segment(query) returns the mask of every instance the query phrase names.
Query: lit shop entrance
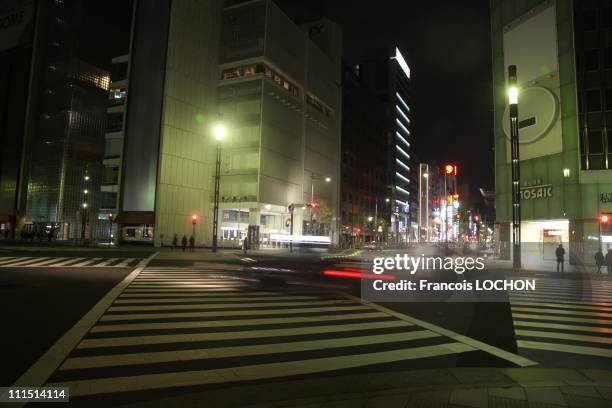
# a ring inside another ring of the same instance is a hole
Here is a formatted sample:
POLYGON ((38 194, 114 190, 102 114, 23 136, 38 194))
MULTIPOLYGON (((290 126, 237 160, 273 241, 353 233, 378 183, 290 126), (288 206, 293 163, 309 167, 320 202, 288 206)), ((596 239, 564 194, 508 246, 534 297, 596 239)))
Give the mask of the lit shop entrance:
POLYGON ((562 244, 565 250, 565 261, 569 259, 569 220, 542 220, 540 221, 523 221, 521 224, 521 233, 522 261, 524 265, 535 266, 541 265, 544 266, 556 261, 555 251, 559 244, 562 244))

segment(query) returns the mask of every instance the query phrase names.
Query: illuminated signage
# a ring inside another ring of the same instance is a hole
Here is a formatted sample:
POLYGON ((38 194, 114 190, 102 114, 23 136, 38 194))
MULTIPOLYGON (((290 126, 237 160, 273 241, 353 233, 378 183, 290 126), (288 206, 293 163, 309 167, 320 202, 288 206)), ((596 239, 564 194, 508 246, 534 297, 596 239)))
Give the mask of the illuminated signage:
POLYGON ((405 60, 399 49, 400 48, 395 47, 395 55, 390 59, 395 59, 401 67, 407 78, 410 78, 410 69, 405 60))
POLYGON ((533 199, 548 198, 552 197, 552 184, 539 184, 542 182, 539 180, 529 182, 525 183, 523 187, 520 188, 520 194, 521 200, 528 200, 533 199))

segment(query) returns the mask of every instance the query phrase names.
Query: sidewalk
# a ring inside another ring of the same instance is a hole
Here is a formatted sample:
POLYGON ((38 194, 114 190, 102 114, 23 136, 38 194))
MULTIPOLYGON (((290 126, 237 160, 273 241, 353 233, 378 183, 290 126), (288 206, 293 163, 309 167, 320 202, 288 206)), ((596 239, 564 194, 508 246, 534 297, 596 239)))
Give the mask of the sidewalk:
POLYGON ((563 273, 556 271, 556 264, 552 261, 550 265, 523 265, 520 271, 516 273, 513 270, 512 260, 489 259, 491 260, 486 261, 487 268, 508 270, 507 271, 512 274, 537 275, 545 275, 549 277, 576 279, 584 278, 593 279, 603 279, 605 280, 612 279, 612 275, 602 268, 602 274, 597 274, 596 267, 570 265, 567 261, 565 264, 563 273))
POLYGON ((154 401, 126 404, 130 407, 182 407, 201 406, 265 408, 269 407, 350 408, 366 407, 371 408, 430 408, 463 407, 482 408, 505 407, 529 407, 548 408, 561 407, 592 408, 612 406, 612 371, 595 369, 499 368, 449 368, 386 372, 377 372, 337 376, 323 376, 316 378, 287 380, 265 384, 238 385, 234 387, 158 399, 154 401))

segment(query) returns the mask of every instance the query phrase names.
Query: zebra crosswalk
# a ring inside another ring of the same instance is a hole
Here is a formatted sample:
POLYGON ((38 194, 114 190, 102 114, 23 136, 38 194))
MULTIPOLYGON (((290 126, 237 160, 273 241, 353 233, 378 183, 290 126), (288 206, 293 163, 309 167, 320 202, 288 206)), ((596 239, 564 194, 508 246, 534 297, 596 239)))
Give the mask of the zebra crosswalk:
POLYGON ((513 320, 518 349, 525 353, 540 351, 559 353, 568 353, 585 357, 606 358, 612 359, 612 282, 605 280, 588 281, 569 279, 540 279, 536 279, 536 292, 511 292, 510 298, 513 320))
POLYGON ((441 359, 448 365, 448 359, 472 352, 484 352, 476 346, 416 323, 339 293, 286 288, 269 289, 230 273, 198 267, 149 267, 140 272, 118 296, 48 380, 47 386, 69 386, 71 398, 108 397, 127 392, 145 392, 191 386, 203 387, 257 380, 272 380, 279 377, 311 375, 378 364, 395 363, 441 359))
POLYGON ((5 267, 131 267, 137 265, 141 258, 99 258, 79 257, 26 257, 20 256, 18 257, 0 257, 0 268, 5 267))

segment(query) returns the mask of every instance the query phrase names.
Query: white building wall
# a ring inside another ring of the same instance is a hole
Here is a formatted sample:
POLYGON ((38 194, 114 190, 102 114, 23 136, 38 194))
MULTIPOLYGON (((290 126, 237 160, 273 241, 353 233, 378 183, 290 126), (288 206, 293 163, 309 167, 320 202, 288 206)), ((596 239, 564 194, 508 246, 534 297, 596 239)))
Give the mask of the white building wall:
POLYGON ((183 235, 189 237, 192 233, 192 214, 199 216, 196 228, 196 245, 211 245, 212 213, 211 209, 214 166, 214 153, 215 143, 212 129, 218 119, 216 103, 216 88, 218 76, 218 47, 220 27, 221 0, 202 0, 197 2, 191 1, 173 1, 172 7, 166 69, 159 172, 156 199, 156 222, 155 245, 160 246, 162 234, 165 245, 170 243, 174 234, 178 234, 179 242, 183 235))

